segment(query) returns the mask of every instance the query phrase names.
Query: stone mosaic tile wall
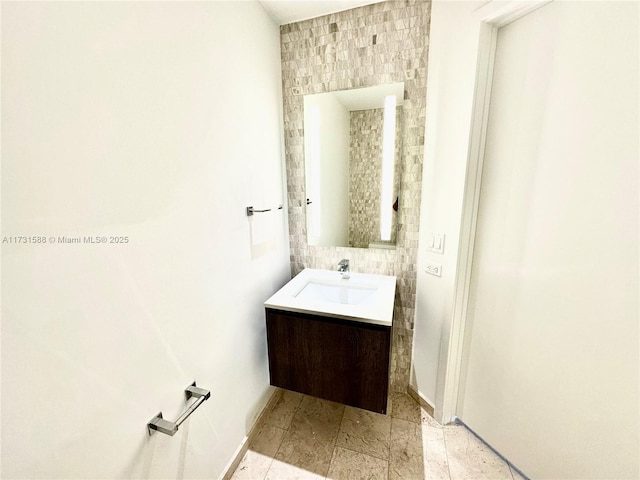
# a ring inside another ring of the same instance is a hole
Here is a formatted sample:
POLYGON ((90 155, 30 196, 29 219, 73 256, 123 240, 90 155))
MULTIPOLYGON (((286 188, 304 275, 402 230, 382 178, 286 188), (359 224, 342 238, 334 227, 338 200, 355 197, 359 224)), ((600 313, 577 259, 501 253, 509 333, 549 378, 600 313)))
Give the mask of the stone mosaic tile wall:
POLYGON ((349 258, 354 271, 393 275, 397 276, 397 286, 390 381, 392 391, 406 391, 409 380, 414 319, 416 282, 416 264, 424 139, 427 61, 430 2, 421 0, 383 2, 325 16, 281 26, 281 47, 284 111, 285 147, 292 275, 306 267, 334 269, 341 258, 349 258), (402 172, 398 218, 398 249, 385 250, 339 247, 320 247, 307 245, 305 217, 305 182, 303 136, 303 95, 405 81, 405 99, 403 110, 402 172))
MULTIPOLYGON (((381 182, 382 174, 382 163, 384 108, 354 111, 350 112, 350 141, 349 164, 350 179, 349 200, 349 247, 367 248, 371 242, 381 242, 380 227, 380 203, 382 192, 381 182)), ((391 243, 395 243, 397 239, 398 214, 393 209, 393 204, 399 194, 402 153, 402 108, 398 106, 396 118, 396 131, 394 167, 394 189, 391 204, 387 207, 392 213, 391 243)))
POLYGON ((368 248, 369 243, 377 240, 379 236, 380 223, 379 216, 380 206, 382 163, 383 109, 372 109, 366 110, 354 111, 350 113, 350 140, 349 163, 350 186, 349 193, 349 246, 354 247, 368 248))

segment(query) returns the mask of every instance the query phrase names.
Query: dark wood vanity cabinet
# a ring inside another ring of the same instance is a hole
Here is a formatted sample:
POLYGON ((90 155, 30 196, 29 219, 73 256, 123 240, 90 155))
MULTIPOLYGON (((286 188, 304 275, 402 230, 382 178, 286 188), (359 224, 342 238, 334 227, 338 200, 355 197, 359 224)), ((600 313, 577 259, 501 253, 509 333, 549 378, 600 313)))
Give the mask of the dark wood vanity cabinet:
POLYGON ((386 413, 387 404, 391 339, 391 327, 335 318, 283 311, 266 308, 269 365, 271 385, 380 413, 386 413))

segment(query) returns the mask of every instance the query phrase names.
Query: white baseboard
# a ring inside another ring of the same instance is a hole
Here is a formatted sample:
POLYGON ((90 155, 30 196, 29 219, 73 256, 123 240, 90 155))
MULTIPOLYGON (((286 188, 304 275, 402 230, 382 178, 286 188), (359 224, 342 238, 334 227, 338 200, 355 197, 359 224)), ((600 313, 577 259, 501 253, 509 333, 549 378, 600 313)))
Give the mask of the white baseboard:
POLYGON ((407 392, 415 401, 419 403, 422 408, 433 417, 435 409, 435 405, 429 400, 420 392, 414 386, 409 384, 407 388, 407 392))

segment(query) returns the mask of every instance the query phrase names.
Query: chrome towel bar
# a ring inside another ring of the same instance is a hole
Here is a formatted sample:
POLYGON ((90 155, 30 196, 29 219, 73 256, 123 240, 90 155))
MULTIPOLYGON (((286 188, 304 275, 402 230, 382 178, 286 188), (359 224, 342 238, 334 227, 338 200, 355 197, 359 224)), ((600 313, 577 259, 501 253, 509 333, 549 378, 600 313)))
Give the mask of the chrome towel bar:
POLYGON ((172 436, 177 432, 180 425, 205 401, 210 397, 210 391, 196 386, 195 380, 192 384, 185 389, 186 400, 188 400, 192 397, 198 398, 195 402, 189 406, 187 410, 183 412, 175 422, 164 420, 161 411, 147 423, 148 434, 151 435, 156 431, 172 436))
MULTIPOLYGON (((248 206, 250 207, 246 207, 246 215, 249 216, 253 216, 255 212, 256 213, 261 213, 268 212, 272 210, 271 208, 267 209, 256 209, 252 206, 248 206)), ((278 210, 282 210, 284 205, 280 204, 277 208, 278 210)))
POLYGON ((272 210, 270 209, 265 209, 257 210, 253 208, 255 207, 250 206, 246 208, 246 210, 247 216, 251 216, 255 213, 259 213, 268 212, 272 210))

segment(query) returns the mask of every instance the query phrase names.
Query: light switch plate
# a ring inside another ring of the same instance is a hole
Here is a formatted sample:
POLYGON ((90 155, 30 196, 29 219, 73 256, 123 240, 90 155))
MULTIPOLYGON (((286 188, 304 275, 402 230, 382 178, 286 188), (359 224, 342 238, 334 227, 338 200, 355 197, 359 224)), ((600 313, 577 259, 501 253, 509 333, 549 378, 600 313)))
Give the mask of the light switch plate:
POLYGON ((431 233, 431 234, 427 242, 427 249, 430 251, 442 254, 444 253, 444 245, 445 235, 438 233, 431 233))
POLYGON ((426 267, 426 273, 440 277, 441 277, 442 271, 442 265, 433 263, 428 263, 426 267))

